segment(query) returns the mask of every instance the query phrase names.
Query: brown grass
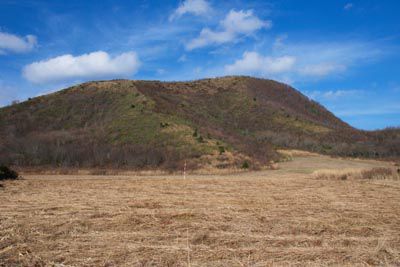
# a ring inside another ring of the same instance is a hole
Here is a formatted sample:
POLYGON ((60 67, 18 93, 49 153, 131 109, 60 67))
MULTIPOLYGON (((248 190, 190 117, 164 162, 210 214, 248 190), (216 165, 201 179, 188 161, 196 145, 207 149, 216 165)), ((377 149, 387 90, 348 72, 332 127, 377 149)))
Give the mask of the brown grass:
POLYGON ((281 154, 286 156, 290 158, 297 157, 303 157, 314 156, 318 156, 318 154, 316 153, 311 152, 303 150, 289 149, 279 149, 276 151, 281 154))
POLYGON ((356 170, 352 169, 336 170, 321 170, 314 172, 314 177, 318 179, 346 180, 349 179, 359 179, 378 180, 383 179, 400 180, 400 174, 398 170, 393 168, 385 167, 375 167, 370 169, 360 169, 356 170))
POLYGON ((0 266, 188 266, 188 245, 191 266, 366 266, 370 265, 395 266, 400 264, 400 185, 398 180, 385 180, 385 184, 373 183, 366 179, 350 179, 345 182, 333 179, 314 179, 312 172, 322 169, 345 169, 355 171, 385 166, 384 163, 369 161, 348 161, 324 157, 309 156, 297 158, 291 162, 280 163, 280 170, 254 172, 226 175, 189 175, 185 181, 181 175, 138 176, 48 175, 27 175, 24 180, 6 182, 4 188, 0 188, 0 266))
POLYGON ((365 170, 361 171, 361 178, 364 179, 393 179, 397 180, 400 178, 398 173, 397 170, 390 168, 381 167, 378 167, 367 170, 365 170))

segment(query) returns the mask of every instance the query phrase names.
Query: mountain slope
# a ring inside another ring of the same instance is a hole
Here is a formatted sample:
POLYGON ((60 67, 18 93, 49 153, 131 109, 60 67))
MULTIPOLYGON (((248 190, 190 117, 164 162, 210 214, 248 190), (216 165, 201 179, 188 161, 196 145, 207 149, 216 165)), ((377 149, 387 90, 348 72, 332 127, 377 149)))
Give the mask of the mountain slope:
POLYGON ((0 162, 21 166, 114 167, 145 168, 149 167, 178 168, 186 158, 194 167, 212 163, 218 167, 241 166, 246 160, 253 166, 280 159, 275 149, 280 147, 297 148, 339 155, 368 156, 387 156, 397 153, 376 145, 380 135, 357 130, 346 124, 320 105, 289 86, 274 81, 247 77, 225 77, 189 82, 170 82, 118 80, 86 83, 15 105, 0 109, 0 162))

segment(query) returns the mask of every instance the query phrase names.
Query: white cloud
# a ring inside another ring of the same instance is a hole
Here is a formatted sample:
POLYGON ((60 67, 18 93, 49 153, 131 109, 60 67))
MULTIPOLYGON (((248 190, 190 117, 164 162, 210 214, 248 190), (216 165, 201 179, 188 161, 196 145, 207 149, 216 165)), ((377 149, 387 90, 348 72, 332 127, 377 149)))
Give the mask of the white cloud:
POLYGON ((318 78, 318 79, 333 75, 344 73, 350 68, 364 65, 371 61, 376 60, 384 54, 382 45, 372 43, 356 41, 351 41, 347 42, 342 42, 304 43, 280 44, 279 49, 274 50, 272 54, 274 56, 279 56, 290 55, 296 58, 296 66, 294 66, 288 74, 292 76, 294 80, 303 80, 309 78, 318 78))
POLYGON ((180 5, 171 15, 169 18, 170 22, 171 21, 182 16, 183 15, 188 13, 193 14, 198 16, 210 14, 208 13, 212 10, 209 4, 204 0, 184 0, 180 5))
POLYGON ((305 43, 285 44, 281 38, 276 46, 276 41, 272 44, 268 54, 261 54, 257 52, 246 52, 238 59, 224 66, 224 72, 227 74, 240 74, 253 75, 275 79, 282 81, 290 81, 292 82, 305 81, 312 79, 321 79, 326 77, 345 73, 348 69, 366 64, 384 55, 381 45, 353 41, 348 43, 305 43))
POLYGON ((382 46, 371 43, 352 41, 353 42, 337 43, 326 43, 304 44, 293 44, 282 49, 283 52, 296 55, 299 59, 298 72, 300 75, 307 76, 322 77, 334 74, 343 73, 348 69, 355 66, 362 66, 362 65, 378 58, 383 54, 381 47, 382 46))
POLYGON ((264 27, 268 28, 272 26, 272 23, 269 21, 263 21, 254 15, 252 10, 242 11, 244 10, 237 11, 231 9, 225 18, 221 23, 225 30, 225 31, 238 33, 245 34, 250 34, 257 30, 258 30, 264 27))
POLYGON ((353 8, 354 6, 354 4, 352 3, 348 3, 346 4, 345 4, 344 8, 345 10, 349 10, 353 8))
POLYGON ((10 34, 11 33, 0 32, 0 54, 5 54, 9 52, 16 53, 23 53, 31 51, 37 44, 37 40, 36 36, 32 35, 28 35, 24 37, 20 37, 16 35, 10 34))
POLYGON ((225 66, 225 72, 228 74, 258 74, 264 76, 268 75, 281 73, 285 72, 290 71, 296 62, 296 58, 289 56, 275 57, 265 57, 261 55, 256 52, 248 52, 246 51, 241 59, 235 61, 233 64, 225 66))
POLYGON ((300 74, 308 76, 321 76, 319 77, 330 75, 328 74, 334 73, 341 72, 346 70, 346 66, 338 64, 327 62, 323 62, 325 63, 321 63, 313 65, 306 65, 302 68, 299 70, 300 74))
POLYGON ((241 35, 250 35, 255 32, 263 28, 270 28, 272 25, 271 21, 265 21, 261 20, 256 16, 254 15, 252 10, 242 11, 244 10, 237 11, 231 10, 226 16, 220 23, 221 30, 217 31, 214 31, 208 28, 203 28, 200 33, 199 37, 192 40, 186 45, 186 50, 191 50, 213 44, 220 44, 234 41, 241 35))
POLYGON ((199 37, 196 38, 190 41, 186 46, 186 50, 191 50, 209 45, 210 44, 219 44, 229 42, 233 40, 236 36, 237 35, 233 32, 224 31, 220 32, 215 32, 209 29, 209 28, 205 28, 201 30, 199 37))
POLYGON ((28 80, 34 83, 41 83, 65 81, 76 79, 99 78, 117 78, 126 77, 135 73, 141 64, 135 52, 128 52, 112 57, 107 53, 102 51, 98 51, 78 56, 73 56, 68 54, 42 61, 32 63, 24 67, 23 72, 23 76, 28 80))

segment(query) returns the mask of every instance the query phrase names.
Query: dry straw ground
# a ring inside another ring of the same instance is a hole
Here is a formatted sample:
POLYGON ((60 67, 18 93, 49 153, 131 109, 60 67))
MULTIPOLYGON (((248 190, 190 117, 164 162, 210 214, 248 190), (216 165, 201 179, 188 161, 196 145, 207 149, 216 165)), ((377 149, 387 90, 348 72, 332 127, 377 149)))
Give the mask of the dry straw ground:
POLYGON ((188 260, 191 266, 249 266, 294 265, 335 266, 400 265, 400 181, 388 179, 320 179, 312 174, 315 170, 360 169, 384 166, 389 164, 370 161, 344 160, 312 155, 295 156, 294 161, 282 163, 279 170, 274 170, 227 175, 189 175, 185 181, 180 175, 160 176, 95 176, 29 175, 23 180, 6 182, 4 188, 0 188, 0 266, 188 266, 188 260), (187 227, 190 233, 187 241, 187 227))

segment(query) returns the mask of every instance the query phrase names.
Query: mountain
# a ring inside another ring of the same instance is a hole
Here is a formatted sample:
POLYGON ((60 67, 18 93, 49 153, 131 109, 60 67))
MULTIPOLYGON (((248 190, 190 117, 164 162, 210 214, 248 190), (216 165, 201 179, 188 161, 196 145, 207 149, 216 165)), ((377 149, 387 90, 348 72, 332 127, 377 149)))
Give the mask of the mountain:
POLYGON ((276 148, 294 148, 341 156, 382 157, 400 156, 400 134, 398 129, 370 132, 358 130, 343 122, 322 106, 288 85, 270 80, 239 76, 231 76, 187 82, 168 82, 119 80, 88 82, 47 95, 34 98, 27 101, 0 109, 0 163, 28 167, 36 166, 90 168, 97 167, 128 168, 160 168, 173 169, 180 168, 186 159, 192 168, 210 165, 219 168, 247 166, 256 167, 282 158, 276 148))

